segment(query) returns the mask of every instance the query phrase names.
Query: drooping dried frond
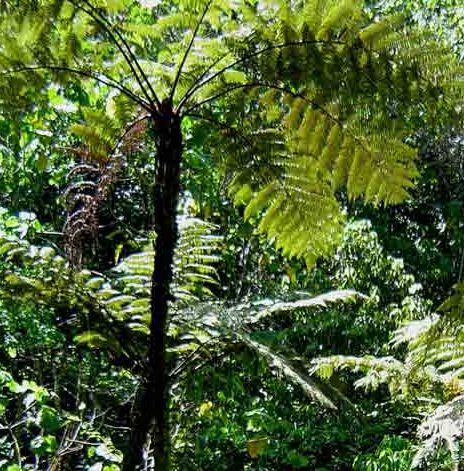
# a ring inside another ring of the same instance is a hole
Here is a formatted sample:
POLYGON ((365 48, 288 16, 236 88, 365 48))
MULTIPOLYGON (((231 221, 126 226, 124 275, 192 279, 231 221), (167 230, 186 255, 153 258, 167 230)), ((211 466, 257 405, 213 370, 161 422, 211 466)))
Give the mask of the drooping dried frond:
POLYGON ((69 183, 65 193, 65 199, 67 204, 68 216, 64 229, 67 251, 71 261, 77 266, 81 265, 84 246, 95 237, 98 231, 98 214, 101 207, 113 189, 124 164, 141 145, 141 140, 145 130, 145 116, 139 117, 124 128, 122 135, 117 121, 106 114, 98 113, 88 110, 85 114, 85 124, 74 125, 71 130, 85 141, 81 148, 72 149, 72 153, 81 160, 71 171, 68 176, 69 183))

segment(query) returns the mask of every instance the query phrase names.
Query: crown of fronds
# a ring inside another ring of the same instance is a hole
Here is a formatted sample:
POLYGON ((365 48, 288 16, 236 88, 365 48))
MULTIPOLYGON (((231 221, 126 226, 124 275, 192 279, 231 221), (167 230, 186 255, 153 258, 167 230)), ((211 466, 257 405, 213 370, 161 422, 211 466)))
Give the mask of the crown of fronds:
POLYGON ((288 255, 303 255, 311 263, 317 255, 328 253, 340 231, 340 209, 335 197, 337 191, 346 191, 350 198, 362 197, 377 204, 400 202, 405 198, 417 174, 414 151, 404 144, 414 112, 425 109, 436 100, 459 93, 460 71, 451 53, 434 40, 431 34, 406 29, 400 17, 370 18, 361 0, 308 0, 291 6, 287 1, 244 3, 214 0, 184 0, 177 2, 159 1, 153 11, 136 2, 129 5, 115 0, 102 3, 89 0, 56 0, 22 6, 13 14, 5 12, 0 21, 2 35, 0 97, 21 96, 25 87, 43 87, 51 78, 64 86, 71 80, 86 80, 103 91, 111 89, 108 100, 123 129, 143 109, 153 118, 162 112, 161 105, 164 97, 172 98, 175 111, 220 131, 207 142, 215 155, 222 156, 227 147, 227 168, 234 175, 231 193, 250 205, 246 215, 261 214, 260 230, 269 235, 288 255))

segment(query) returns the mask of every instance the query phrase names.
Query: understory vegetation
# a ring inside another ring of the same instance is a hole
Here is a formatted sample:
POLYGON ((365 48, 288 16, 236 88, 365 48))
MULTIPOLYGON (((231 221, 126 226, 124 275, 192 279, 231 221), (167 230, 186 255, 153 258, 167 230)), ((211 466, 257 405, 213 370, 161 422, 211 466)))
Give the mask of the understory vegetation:
POLYGON ((297 471, 458 471, 464 468, 464 66, 464 10, 458 0, 0 0, 0 471, 214 471, 226 470, 297 471))

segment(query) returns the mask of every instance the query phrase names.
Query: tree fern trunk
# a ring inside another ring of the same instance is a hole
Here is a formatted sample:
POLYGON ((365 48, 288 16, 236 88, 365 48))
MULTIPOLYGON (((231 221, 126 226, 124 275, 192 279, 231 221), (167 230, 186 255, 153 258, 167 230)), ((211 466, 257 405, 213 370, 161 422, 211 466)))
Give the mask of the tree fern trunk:
POLYGON ((157 153, 154 199, 156 240, 155 245, 155 261, 152 279, 151 302, 151 316, 148 358, 149 362, 143 388, 137 408, 131 446, 133 456, 128 457, 124 470, 133 471, 144 462, 144 451, 155 458, 155 471, 168 471, 170 467, 169 394, 169 384, 166 353, 166 343, 168 320, 168 303, 171 297, 170 288, 173 276, 173 258, 178 235, 176 216, 180 189, 180 169, 182 154, 182 137, 179 117, 173 113, 171 104, 165 101, 161 110, 161 117, 154 117, 157 153))

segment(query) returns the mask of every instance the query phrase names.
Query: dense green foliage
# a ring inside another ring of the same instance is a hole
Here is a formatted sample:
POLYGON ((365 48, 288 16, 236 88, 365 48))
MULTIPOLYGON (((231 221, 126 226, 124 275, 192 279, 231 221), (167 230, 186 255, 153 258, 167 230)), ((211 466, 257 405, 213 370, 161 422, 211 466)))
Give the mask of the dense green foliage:
POLYGON ((462 126, 462 11, 456 1, 266 0, 138 0, 0 0, 0 471, 131 471, 138 418, 152 412, 146 389, 153 377, 153 347, 164 338, 161 376, 169 399, 163 404, 168 421, 163 430, 143 430, 146 469, 173 470, 456 471, 462 466, 464 379, 464 277, 462 126), (158 241, 174 241, 175 249, 168 263, 162 338, 154 336, 160 308, 153 290, 164 248, 158 241), (171 212, 158 203, 171 189, 161 170, 178 157, 180 181, 171 212), (168 437, 161 451, 155 448, 162 434, 168 437))

